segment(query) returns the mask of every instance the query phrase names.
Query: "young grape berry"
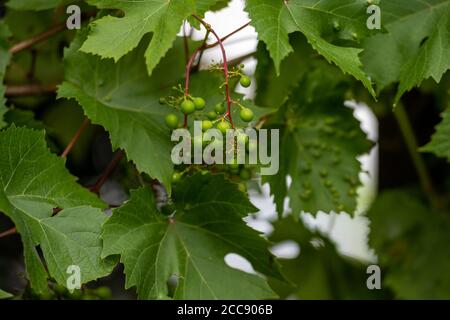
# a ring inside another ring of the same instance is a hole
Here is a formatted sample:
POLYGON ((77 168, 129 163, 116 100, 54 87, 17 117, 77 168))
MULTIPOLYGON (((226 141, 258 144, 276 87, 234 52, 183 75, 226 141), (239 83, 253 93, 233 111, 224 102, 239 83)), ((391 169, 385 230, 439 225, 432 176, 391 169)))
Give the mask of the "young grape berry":
POLYGON ((171 113, 170 113, 166 116, 165 121, 167 126, 171 129, 176 129, 178 126, 179 121, 177 116, 175 114, 171 113))
POLYGON ((251 178, 251 174, 250 171, 246 169, 242 169, 240 172, 240 178, 245 181, 249 180, 251 178))
POLYGON ((174 172, 172 176, 172 183, 176 183, 180 181, 182 176, 181 173, 177 172, 174 172))
POLYGON ((247 76, 243 75, 240 79, 240 85, 245 88, 246 88, 250 87, 251 83, 251 79, 247 76))
POLYGON ((221 103, 220 103, 216 105, 214 109, 217 114, 221 114, 225 113, 226 109, 224 105, 221 103))
POLYGON ((207 120, 203 120, 202 123, 202 130, 205 131, 206 131, 212 128, 213 127, 213 123, 211 121, 207 120))
POLYGON ((195 113, 196 108, 195 103, 190 100, 185 99, 181 104, 181 110, 184 114, 188 115, 193 113, 194 111, 195 113))
POLYGON ((231 127, 230 123, 226 122, 227 121, 222 121, 217 124, 217 129, 223 133, 224 134, 226 134, 227 130, 230 129, 231 129, 231 127))
POLYGON ((217 114, 213 111, 211 111, 207 113, 207 118, 212 121, 213 119, 214 121, 217 117, 217 114))
POLYGON ((193 102, 195 106, 195 109, 198 110, 203 110, 206 104, 205 100, 202 98, 200 97, 196 97, 198 98, 193 98, 193 102))
POLYGON ((240 118, 245 122, 249 122, 253 120, 254 114, 252 110, 248 108, 242 108, 240 112, 240 118))

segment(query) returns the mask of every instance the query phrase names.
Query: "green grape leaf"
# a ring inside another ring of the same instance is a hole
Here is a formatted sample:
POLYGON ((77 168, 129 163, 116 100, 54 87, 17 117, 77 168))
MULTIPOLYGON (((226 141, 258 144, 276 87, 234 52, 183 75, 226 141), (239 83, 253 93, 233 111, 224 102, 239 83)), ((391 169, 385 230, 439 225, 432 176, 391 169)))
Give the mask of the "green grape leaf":
POLYGON ((36 120, 33 111, 27 110, 15 109, 11 109, 4 115, 5 122, 10 125, 13 124, 18 127, 26 127, 40 130, 45 128, 44 124, 40 120, 36 120))
POLYGON ((314 49, 328 61, 334 63, 345 73, 349 73, 364 84, 367 89, 375 96, 371 82, 362 69, 362 64, 359 55, 363 50, 355 47, 345 46, 341 42, 350 42, 353 46, 355 41, 369 33, 366 23, 367 16, 366 14, 367 2, 359 0, 334 0, 330 1, 306 0, 275 1, 271 0, 247 0, 246 10, 249 14, 253 24, 259 35, 259 39, 265 42, 272 58, 274 61, 277 74, 279 74, 281 61, 289 55, 293 50, 289 42, 288 34, 299 31, 304 34, 314 49))
POLYGON ((369 242, 372 248, 374 248, 379 258, 381 267, 390 270, 385 273, 383 286, 387 286, 393 289, 399 299, 450 299, 450 277, 448 271, 450 267, 450 251, 447 245, 450 241, 449 222, 446 216, 427 207, 422 198, 422 194, 409 190, 399 190, 386 191, 380 195, 367 215, 371 219, 369 242))
POLYGON ((450 0, 398 0, 394 1, 381 1, 380 6, 383 18, 383 26, 388 33, 381 33, 369 38, 365 41, 363 59, 366 71, 378 85, 378 91, 392 83, 400 82, 395 99, 397 103, 404 93, 421 84, 423 80, 431 77, 437 82, 441 81, 442 76, 450 67, 450 0))
POLYGON ((161 0, 126 1, 113 0, 87 0, 88 3, 102 9, 120 9, 124 13, 124 17, 107 16, 91 23, 91 33, 81 48, 85 52, 99 55, 104 58, 112 58, 116 61, 138 46, 142 38, 149 33, 154 34, 144 54, 146 59, 147 71, 151 75, 154 69, 172 46, 175 39, 180 30, 183 21, 192 14, 197 13, 201 14, 210 6, 214 5, 218 0, 202 0, 197 5, 195 0, 171 1, 161 0))
POLYGON ((135 163, 139 171, 144 172, 161 181, 169 190, 173 171, 173 164, 170 157, 172 145, 170 139, 170 133, 164 122, 164 116, 169 111, 167 107, 159 103, 159 99, 173 84, 172 79, 165 81, 173 66, 164 64, 160 66, 162 72, 156 72, 151 79, 147 74, 142 56, 145 47, 141 46, 115 64, 111 59, 106 60, 78 51, 86 33, 82 31, 65 54, 65 81, 59 88, 58 93, 59 97, 76 99, 93 123, 102 125, 109 133, 113 147, 125 150, 127 157, 135 163))
POLYGON ((56 7, 60 5, 60 4, 71 3, 74 1, 70 0, 10 0, 7 2, 7 6, 12 9, 19 10, 32 10, 37 11, 51 9, 56 7))
POLYGON ((6 88, 3 82, 5 77, 6 69, 10 59, 9 46, 6 40, 10 35, 9 27, 2 21, 0 21, 0 128, 4 126, 5 124, 3 117, 7 110, 6 107, 6 100, 5 96, 6 88))
POLYGON ((314 53, 307 42, 305 37, 298 33, 295 33, 290 36, 290 42, 293 47, 294 52, 281 62, 279 75, 277 77, 275 68, 272 62, 266 46, 263 42, 259 42, 256 57, 258 62, 255 75, 258 85, 255 100, 256 104, 266 107, 273 107, 277 108, 284 104, 289 96, 304 76, 311 68, 314 62, 311 58, 314 53))
POLYGON ((356 206, 357 188, 360 184, 359 175, 361 167, 357 157, 368 152, 371 146, 350 108, 344 106, 344 95, 347 85, 331 66, 325 66, 310 73, 301 82, 288 101, 267 123, 268 128, 280 128, 280 169, 277 175, 263 177, 263 182, 269 182, 280 216, 283 212, 285 196, 288 196, 293 214, 296 215, 302 211, 315 214, 319 211, 328 212, 332 211, 353 213, 356 206), (288 189, 286 180, 287 175, 292 178, 292 182, 288 189))
POLYGON ((224 258, 229 253, 239 254, 251 262, 255 270, 269 276, 280 278, 277 264, 268 250, 268 244, 259 233, 246 225, 242 218, 256 209, 242 192, 238 191, 237 185, 227 181, 221 174, 216 176, 197 174, 180 182, 174 190, 173 198, 176 210, 172 216, 166 216, 157 211, 150 188, 142 188, 131 192, 131 199, 124 206, 113 211, 113 215, 104 226, 103 236, 104 244, 103 257, 121 254, 121 262, 125 265, 126 283, 127 288, 136 286, 140 299, 164 299, 168 297, 168 289, 167 282, 171 276, 176 276, 178 281, 173 298, 178 299, 260 299, 275 298, 274 294, 262 277, 234 269, 226 265, 224 258))
POLYGON ((18 128, 13 125, 0 133, 0 210, 12 219, 22 239, 27 272, 33 289, 41 293, 47 289, 47 275, 36 246, 41 248, 50 276, 63 285, 66 285, 68 266, 77 265, 81 270, 81 279, 84 283, 109 274, 113 266, 100 258, 101 248, 100 232, 105 216, 100 209, 93 207, 103 208, 104 204, 96 196, 80 186, 66 170, 63 159, 49 152, 46 145, 44 132, 30 129, 18 128), (53 217, 55 207, 63 209, 58 215, 53 217))
POLYGON ((433 135, 430 143, 421 148, 421 151, 427 152, 431 152, 435 154, 440 157, 446 157, 450 162, 450 106, 442 113, 442 118, 443 118, 441 123, 437 125, 435 134, 433 135))
POLYGON ((366 282, 367 276, 366 267, 362 262, 340 255, 332 241, 318 231, 310 231, 301 220, 296 220, 292 217, 287 217, 274 223, 274 230, 269 239, 276 244, 281 244, 292 241, 299 246, 300 252, 297 257, 289 259, 279 259, 282 267, 281 271, 289 283, 282 283, 276 280, 270 279, 270 285, 279 294, 282 299, 293 297, 301 300, 310 299, 369 299, 378 298, 384 295, 367 289, 366 282))
POLYGON ((14 296, 0 289, 0 300, 4 299, 8 299, 14 296))

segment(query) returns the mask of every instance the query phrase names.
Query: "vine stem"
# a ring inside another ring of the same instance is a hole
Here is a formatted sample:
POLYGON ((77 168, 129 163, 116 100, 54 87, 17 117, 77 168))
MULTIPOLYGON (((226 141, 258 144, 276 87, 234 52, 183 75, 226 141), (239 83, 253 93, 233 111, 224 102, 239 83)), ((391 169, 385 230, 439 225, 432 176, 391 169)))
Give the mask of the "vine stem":
POLYGON ((46 85, 34 84, 28 84, 26 85, 19 85, 7 86, 5 94, 5 96, 14 97, 21 96, 19 97, 28 96, 33 96, 45 94, 53 94, 56 90, 57 86, 53 84, 46 85))
POLYGON ((16 54, 29 48, 35 45, 36 44, 44 41, 56 34, 62 31, 66 28, 66 22, 59 24, 52 27, 48 30, 42 33, 30 38, 18 43, 10 48, 9 51, 10 54, 16 54))
POLYGON ((115 169, 120 162, 123 158, 125 154, 122 150, 118 150, 115 154, 113 158, 95 184, 95 185, 90 188, 91 191, 98 194, 99 193, 101 188, 115 169))
POLYGON ((82 123, 77 131, 74 136, 66 147, 62 154, 61 155, 62 158, 66 158, 80 138, 83 132, 84 132, 87 127, 89 123, 89 119, 86 117, 85 117, 82 123))
POLYGON ((404 107, 402 103, 398 103, 394 110, 394 113, 398 123, 409 153, 413 162, 416 171, 420 181, 421 186, 424 192, 433 206, 438 209, 442 209, 442 204, 435 190, 424 160, 418 151, 418 144, 411 124, 407 114, 404 107))
MULTIPOLYGON (((225 84, 227 107, 227 112, 225 115, 229 120, 232 127, 235 128, 232 120, 231 111, 231 103, 232 103, 231 99, 229 81, 229 71, 227 57, 225 48, 223 44, 223 41, 218 35, 212 27, 197 15, 192 16, 201 23, 205 28, 209 32, 213 34, 217 41, 217 43, 221 49, 223 60, 223 64, 225 80, 225 84)), ((188 64, 186 72, 186 87, 189 88, 189 77, 193 61, 194 61, 197 54, 201 50, 206 49, 202 46, 198 48, 191 58, 188 64)), ((241 29, 238 30, 231 34, 233 34, 241 30, 241 29)), ((186 124, 186 117, 185 119, 185 126, 186 124)), ((188 94, 188 91, 185 92, 188 94)))
POLYGON ((17 233, 17 231, 15 227, 12 228, 1 233, 0 234, 0 239, 17 233))

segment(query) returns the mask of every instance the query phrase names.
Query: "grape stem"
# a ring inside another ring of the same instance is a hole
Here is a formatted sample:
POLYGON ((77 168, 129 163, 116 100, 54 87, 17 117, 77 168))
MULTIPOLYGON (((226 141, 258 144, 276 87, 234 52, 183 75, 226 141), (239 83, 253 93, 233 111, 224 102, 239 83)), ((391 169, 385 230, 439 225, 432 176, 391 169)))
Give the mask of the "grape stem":
POLYGON ((90 188, 91 191, 98 194, 99 193, 101 188, 123 158, 125 154, 122 150, 118 150, 115 154, 111 161, 95 184, 95 185, 90 188))
POLYGON ((66 158, 80 138, 82 134, 85 130, 87 127, 89 123, 89 119, 86 117, 85 117, 82 123, 77 131, 61 155, 62 158, 66 158))
MULTIPOLYGON (((201 23, 205 28, 207 32, 203 45, 196 49, 189 60, 186 66, 185 83, 185 96, 188 97, 189 95, 190 75, 194 61, 199 53, 201 54, 206 49, 212 48, 219 45, 221 49, 223 60, 223 66, 225 78, 226 101, 227 103, 227 111, 223 118, 228 117, 230 123, 233 129, 234 126, 231 114, 231 106, 232 102, 230 93, 229 78, 230 78, 229 71, 228 62, 226 52, 223 42, 238 32, 249 26, 250 22, 247 23, 232 32, 224 37, 220 38, 213 28, 207 23, 202 19, 196 15, 192 16, 201 23), (206 44, 206 39, 210 33, 213 34, 217 41, 211 45, 206 44)), ((184 127, 187 127, 187 115, 185 115, 184 120, 184 127)))
POLYGON ((428 171, 424 160, 418 151, 418 143, 413 130, 412 126, 405 109, 402 103, 400 103, 394 108, 394 113, 408 150, 419 179, 423 191, 428 198, 431 204, 437 209, 442 210, 444 206, 434 187, 431 176, 428 171))
POLYGON ((5 96, 10 97, 17 97, 32 96, 48 94, 52 94, 56 92, 57 85, 51 84, 47 85, 33 84, 28 84, 24 85, 15 85, 7 86, 5 96))

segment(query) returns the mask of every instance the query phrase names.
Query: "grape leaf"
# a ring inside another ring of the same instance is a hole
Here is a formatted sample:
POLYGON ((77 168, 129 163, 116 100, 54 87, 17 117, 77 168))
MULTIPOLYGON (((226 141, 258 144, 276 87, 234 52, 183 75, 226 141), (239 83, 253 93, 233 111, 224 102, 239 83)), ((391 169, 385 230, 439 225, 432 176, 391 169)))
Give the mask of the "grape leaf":
POLYGON ((246 10, 249 14, 253 24, 259 35, 259 39, 266 43, 271 56, 274 61, 277 74, 279 74, 281 61, 289 55, 293 50, 289 42, 288 34, 298 31, 304 34, 313 48, 330 62, 334 63, 345 73, 349 73, 362 82, 367 89, 375 96, 370 80, 361 68, 362 64, 359 57, 362 49, 345 46, 341 42, 349 42, 353 45, 354 40, 360 39, 369 32, 366 25, 366 14, 367 2, 359 0, 333 0, 329 1, 311 0, 296 0, 284 1, 262 0, 247 0, 246 10))
POLYGON ((421 151, 430 152, 435 154, 440 157, 446 157, 450 162, 450 106, 442 113, 442 122, 436 127, 436 131, 432 138, 431 142, 421 148, 421 151))
POLYGON ((381 1, 380 5, 383 18, 383 25, 388 33, 381 33, 367 39, 364 46, 364 53, 362 58, 367 72, 378 84, 378 90, 381 90, 390 84, 396 82, 400 82, 395 101, 396 103, 404 93, 421 84, 423 80, 431 77, 438 83, 442 76, 450 67, 450 0, 398 0, 394 1, 381 1))
POLYGON ((165 81, 170 71, 164 70, 166 65, 170 70, 173 66, 161 64, 161 72, 156 72, 151 79, 146 72, 141 53, 146 49, 141 46, 115 64, 111 59, 106 60, 78 51, 82 42, 87 34, 82 31, 65 53, 65 81, 59 88, 58 93, 59 97, 72 98, 77 100, 93 123, 102 125, 109 133, 113 147, 124 149, 129 159, 133 161, 139 170, 162 182, 170 190, 173 165, 170 157, 171 149, 170 133, 164 122, 164 116, 169 111, 167 107, 160 104, 159 99, 167 90, 161 90, 167 86, 170 90, 173 80, 165 81))
POLYGON ((33 112, 29 110, 14 109, 10 109, 5 115, 5 122, 10 125, 14 124, 18 127, 26 127, 40 130, 45 128, 44 124, 40 120, 36 120, 33 112))
POLYGON ((450 252, 448 245, 450 238, 449 230, 450 226, 447 217, 427 207, 422 200, 422 195, 410 190, 387 190, 380 195, 367 215, 371 220, 369 241, 379 257, 382 268, 390 270, 385 273, 383 286, 390 286, 400 299, 450 299, 449 285, 450 281, 448 270, 450 270, 450 252))
POLYGON ((255 101, 258 105, 277 108, 283 105, 289 96, 296 87, 307 71, 311 70, 315 62, 311 58, 314 53, 303 35, 295 33, 290 36, 290 42, 293 47, 294 52, 281 62, 279 75, 277 77, 275 68, 271 60, 270 55, 265 44, 260 41, 258 45, 257 54, 256 58, 258 62, 255 75, 258 84, 255 101))
POLYGON ((147 71, 151 75, 154 69, 172 46, 184 20, 194 13, 202 14, 208 7, 213 5, 219 0, 202 0, 197 5, 195 0, 172 1, 162 0, 125 1, 115 0, 87 0, 88 3, 102 9, 121 9, 125 17, 106 16, 90 24, 92 31, 80 50, 89 53, 97 54, 104 58, 113 58, 116 62, 122 57, 135 48, 146 34, 153 33, 152 39, 144 54, 146 59, 147 71))
POLYGON ((277 244, 293 241, 300 247, 300 253, 296 258, 288 259, 279 259, 283 274, 290 283, 290 285, 274 280, 270 280, 270 284, 282 299, 292 297, 303 300, 308 299, 372 299, 381 297, 385 294, 368 290, 366 284, 367 274, 365 265, 359 261, 340 255, 337 251, 334 244, 325 236, 319 232, 308 230, 301 220, 296 221, 293 217, 287 217, 274 223, 274 230, 268 239, 277 244))
POLYGON ((37 11, 51 9, 56 7, 60 4, 74 2, 70 0, 10 0, 7 2, 7 6, 12 9, 19 10, 33 10, 37 11))
POLYGON ((275 297, 274 293, 260 276, 250 274, 228 267, 223 259, 230 253, 240 254, 251 262, 255 270, 270 276, 280 277, 274 257, 267 250, 268 244, 259 234, 244 223, 242 217, 257 210, 249 201, 245 195, 238 190, 237 185, 227 181, 221 175, 215 176, 197 174, 181 182, 174 190, 173 199, 177 209, 173 216, 167 217, 157 211, 150 188, 142 188, 131 192, 131 199, 124 206, 113 211, 113 215, 104 226, 103 236, 104 244, 103 257, 120 254, 127 276, 126 287, 136 286, 140 299, 168 298, 167 280, 173 275, 178 276, 178 283, 174 295, 174 299, 258 299, 275 297))
POLYGON ((306 76, 301 82, 288 101, 267 123, 268 128, 280 128, 280 169, 277 175, 263 177, 263 182, 269 182, 280 216, 283 212, 285 196, 289 197, 291 207, 295 216, 301 211, 315 214, 319 211, 327 212, 332 211, 353 213, 356 206, 356 188, 360 185, 359 174, 361 169, 359 162, 356 158, 370 150, 371 144, 361 129, 359 123, 353 116, 352 110, 344 106, 344 95, 347 85, 331 66, 314 70, 306 76), (292 183, 288 189, 286 181, 287 176, 292 177, 292 183))
POLYGON ((6 24, 2 21, 0 21, 0 128, 4 126, 5 124, 3 117, 7 110, 6 107, 6 100, 5 96, 6 88, 3 82, 5 77, 6 69, 10 59, 9 46, 6 40, 10 35, 10 32, 6 24))
POLYGON ((13 297, 12 295, 0 289, 0 300, 5 299, 7 299, 13 297))
POLYGON ((96 279, 109 273, 112 267, 111 263, 100 259, 101 246, 100 233, 105 217, 101 210, 90 206, 103 208, 104 204, 93 194, 77 184, 72 176, 67 171, 64 165, 64 160, 50 153, 46 145, 44 132, 21 128, 13 126, 0 133, 0 177, 1 181, 0 198, 0 210, 11 218, 22 238, 27 271, 32 287, 37 292, 45 292, 47 285, 47 275, 36 247, 40 245, 50 276, 63 285, 66 285, 67 267, 74 264, 81 268, 81 278, 83 283, 96 279), (52 217, 54 208, 64 209, 56 216, 52 217))

